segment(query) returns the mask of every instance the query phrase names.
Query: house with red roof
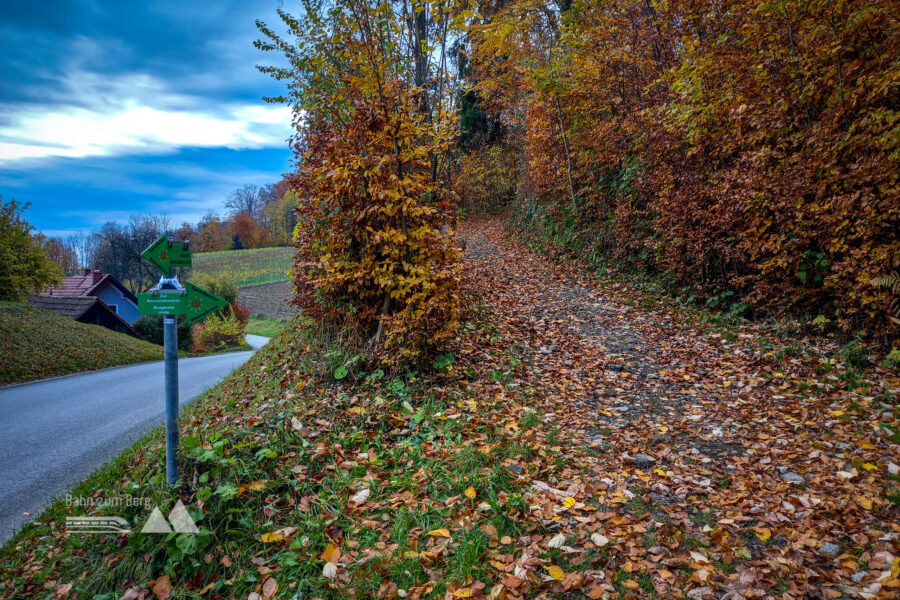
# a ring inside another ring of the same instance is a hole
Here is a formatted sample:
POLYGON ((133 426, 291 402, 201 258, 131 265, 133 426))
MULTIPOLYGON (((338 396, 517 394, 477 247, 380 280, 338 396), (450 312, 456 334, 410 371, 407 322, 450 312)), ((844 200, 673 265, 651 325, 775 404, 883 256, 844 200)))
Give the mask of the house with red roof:
POLYGON ((71 297, 94 297, 98 298, 123 320, 130 325, 139 318, 137 297, 112 275, 95 270, 85 269, 81 274, 68 277, 62 280, 60 286, 53 286, 41 296, 71 297))

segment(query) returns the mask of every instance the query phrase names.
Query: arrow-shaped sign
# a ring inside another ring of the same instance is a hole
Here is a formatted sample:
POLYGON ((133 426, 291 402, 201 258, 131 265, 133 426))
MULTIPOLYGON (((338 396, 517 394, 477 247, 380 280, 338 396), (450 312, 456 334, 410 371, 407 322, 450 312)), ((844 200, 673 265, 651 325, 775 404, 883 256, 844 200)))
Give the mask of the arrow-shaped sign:
POLYGON ((169 241, 167 232, 165 233, 146 249, 141 255, 161 271, 165 276, 171 276, 171 267, 192 267, 192 261, 191 255, 187 246, 184 242, 173 242, 169 241))
POLYGON ((210 314, 227 306, 227 301, 189 282, 185 286, 185 290, 183 294, 179 291, 162 291, 155 293, 138 293, 139 307, 139 313, 143 315, 187 315, 188 319, 191 324, 201 320, 210 314))
POLYGON ((228 302, 220 297, 189 282, 185 283, 187 303, 187 314, 189 322, 192 324, 221 309, 227 306, 228 302))

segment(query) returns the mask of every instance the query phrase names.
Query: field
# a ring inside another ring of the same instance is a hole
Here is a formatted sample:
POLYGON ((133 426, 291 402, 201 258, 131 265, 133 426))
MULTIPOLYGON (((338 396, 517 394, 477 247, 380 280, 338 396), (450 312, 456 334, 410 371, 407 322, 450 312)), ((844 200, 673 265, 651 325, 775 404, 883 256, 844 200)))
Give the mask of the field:
POLYGON ((83 324, 50 311, 25 304, 0 301, 0 381, 0 385, 18 383, 43 378, 119 365, 163 359, 162 347, 121 334, 96 325, 83 324))
POLYGON ((217 276, 224 274, 238 287, 253 285, 289 279, 288 271, 291 267, 295 251, 294 247, 276 247, 270 248, 250 249, 193 254, 193 267, 187 277, 201 273, 217 276))

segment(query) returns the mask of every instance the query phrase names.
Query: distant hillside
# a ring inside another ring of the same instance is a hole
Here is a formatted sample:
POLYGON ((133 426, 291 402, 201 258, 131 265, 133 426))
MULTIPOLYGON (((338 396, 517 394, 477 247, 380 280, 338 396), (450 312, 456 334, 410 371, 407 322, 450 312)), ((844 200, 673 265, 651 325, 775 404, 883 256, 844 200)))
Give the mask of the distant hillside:
POLYGON ((83 324, 50 311, 20 303, 0 301, 0 385, 23 382, 37 379, 131 363, 163 359, 163 348, 98 326, 83 324))
POLYGON ((199 253, 193 255, 193 267, 189 276, 202 273, 215 276, 224 275, 238 287, 289 279, 288 271, 291 267, 296 250, 292 247, 272 247, 265 248, 199 253))

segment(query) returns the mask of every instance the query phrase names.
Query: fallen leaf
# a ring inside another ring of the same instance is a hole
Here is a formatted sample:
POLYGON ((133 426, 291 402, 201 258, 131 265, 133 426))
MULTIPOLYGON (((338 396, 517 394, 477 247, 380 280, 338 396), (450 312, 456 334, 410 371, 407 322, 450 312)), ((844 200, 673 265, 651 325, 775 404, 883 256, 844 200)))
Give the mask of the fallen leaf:
POLYGON ((565 545, 566 537, 563 533, 560 533, 555 536, 547 543, 550 548, 559 548, 565 545))
POLYGON ((338 562, 341 556, 340 550, 333 544, 329 544, 323 552, 321 556, 322 559, 328 562, 334 563, 338 562))
POLYGON ((556 580, 561 581, 565 578, 565 574, 563 570, 559 566, 555 565, 551 565, 546 569, 549 576, 556 580))
POLYGON ((475 499, 477 494, 477 493, 474 487, 470 486, 465 490, 464 494, 467 498, 471 499, 475 499))
POLYGON ((369 497, 371 492, 370 488, 367 487, 360 490, 352 497, 352 501, 357 504, 361 504, 365 502, 369 497))
POLYGON ((151 582, 153 583, 151 587, 152 590, 159 600, 165 600, 171 596, 171 582, 168 575, 164 575, 151 582))
POLYGON ((262 594, 263 598, 268 599, 274 597, 278 589, 277 583, 273 577, 269 577, 263 584, 262 589, 262 594))
POLYGON ((444 528, 440 528, 427 532, 426 535, 432 537, 448 538, 451 537, 449 531, 444 528))

